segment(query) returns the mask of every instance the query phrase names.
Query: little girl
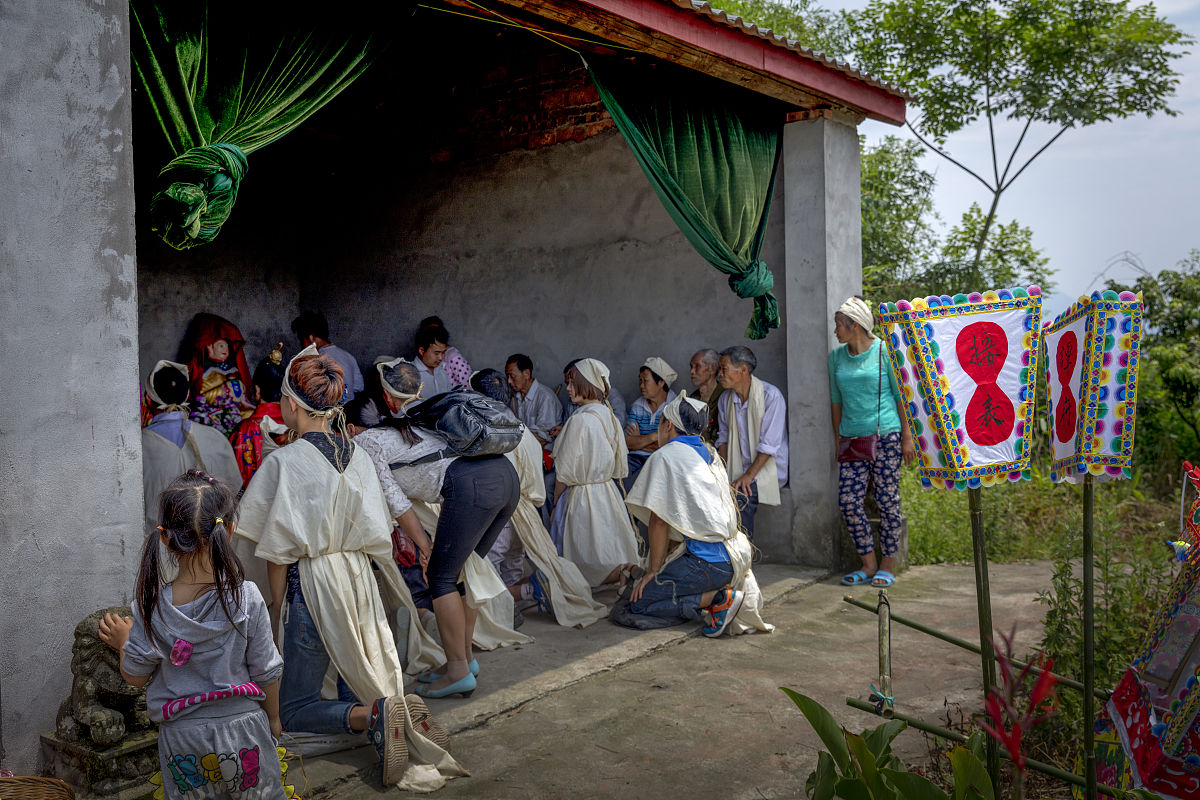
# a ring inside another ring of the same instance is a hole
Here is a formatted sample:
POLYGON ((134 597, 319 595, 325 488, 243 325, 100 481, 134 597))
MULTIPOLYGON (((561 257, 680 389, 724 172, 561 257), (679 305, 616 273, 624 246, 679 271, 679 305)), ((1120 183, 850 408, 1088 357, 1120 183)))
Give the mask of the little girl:
POLYGON ((273 640, 267 607, 256 585, 243 579, 243 567, 230 545, 236 497, 228 487, 197 469, 176 478, 160 495, 160 535, 146 538, 131 617, 107 614, 98 627, 100 638, 121 654, 121 673, 135 687, 149 684, 146 699, 149 717, 159 724, 159 748, 163 790, 167 798, 285 798, 275 740, 281 733, 278 711, 278 686, 284 664, 273 640), (179 562, 178 578, 168 584, 160 583, 160 541, 179 562))

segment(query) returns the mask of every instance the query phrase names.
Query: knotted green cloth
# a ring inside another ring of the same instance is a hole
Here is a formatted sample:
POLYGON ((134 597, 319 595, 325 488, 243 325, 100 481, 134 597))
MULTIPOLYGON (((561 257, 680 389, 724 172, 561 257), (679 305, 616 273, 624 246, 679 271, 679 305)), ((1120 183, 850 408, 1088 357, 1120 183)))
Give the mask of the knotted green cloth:
POLYGON ((292 131, 351 84, 367 67, 382 48, 368 32, 372 25, 350 25, 344 12, 301 2, 269 14, 258 5, 250 15, 242 5, 222 0, 132 0, 132 63, 174 158, 162 169, 150 207, 150 227, 169 245, 181 250, 213 240, 229 217, 248 166, 246 155, 292 131))
POLYGON ((755 307, 745 336, 760 340, 779 324, 778 303, 772 292, 774 281, 769 267, 759 259, 781 148, 784 112, 778 104, 724 82, 665 65, 632 67, 616 62, 598 60, 588 68, 602 100, 665 207, 686 238, 711 265, 729 276, 729 286, 740 298, 754 298, 755 307))

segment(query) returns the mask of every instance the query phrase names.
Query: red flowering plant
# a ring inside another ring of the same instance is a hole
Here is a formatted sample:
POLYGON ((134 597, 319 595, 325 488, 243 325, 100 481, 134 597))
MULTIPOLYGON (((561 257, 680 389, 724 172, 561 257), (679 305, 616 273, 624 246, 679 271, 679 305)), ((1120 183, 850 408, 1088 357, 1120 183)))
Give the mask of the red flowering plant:
POLYGON ((1009 635, 999 634, 1003 647, 992 641, 1000 674, 1001 684, 991 689, 985 701, 986 722, 982 722, 983 729, 1005 749, 1014 766, 1013 797, 1017 800, 1023 800, 1026 762, 1022 749, 1023 736, 1055 714, 1058 699, 1055 690, 1056 677, 1052 673, 1053 659, 1045 659, 1041 652, 1016 675, 1013 670, 1012 656, 1015 629, 1009 635), (1026 687, 1032 680, 1032 686, 1025 699, 1026 687))

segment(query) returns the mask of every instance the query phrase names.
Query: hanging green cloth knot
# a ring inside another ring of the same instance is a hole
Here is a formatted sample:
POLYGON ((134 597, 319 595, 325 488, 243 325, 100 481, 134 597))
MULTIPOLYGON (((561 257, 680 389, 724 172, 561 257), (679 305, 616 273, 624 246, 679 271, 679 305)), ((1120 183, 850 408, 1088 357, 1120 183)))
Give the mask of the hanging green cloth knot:
POLYGON ((731 274, 728 279, 729 286, 739 297, 745 299, 765 295, 773 289, 774 285, 773 274, 765 263, 760 260, 753 260, 743 275, 731 274))
POLYGON ((189 149, 169 162, 159 174, 161 189, 155 193, 150 204, 151 228, 170 246, 182 250, 213 240, 231 213, 236 200, 238 187, 248 168, 247 156, 238 146, 227 143, 217 143, 189 149))
POLYGON ((746 332, 746 337, 755 340, 765 338, 769 330, 778 327, 779 320, 777 299, 771 294, 774 283, 773 275, 766 263, 756 259, 752 261, 746 271, 741 274, 731 274, 728 278, 729 287, 741 298, 755 298, 755 308, 746 332))

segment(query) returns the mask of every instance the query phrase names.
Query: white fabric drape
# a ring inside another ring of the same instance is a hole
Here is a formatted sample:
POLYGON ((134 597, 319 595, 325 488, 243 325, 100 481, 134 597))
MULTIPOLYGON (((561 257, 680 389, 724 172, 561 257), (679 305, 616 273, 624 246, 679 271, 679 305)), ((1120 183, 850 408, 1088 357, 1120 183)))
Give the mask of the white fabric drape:
POLYGON ((570 487, 566 510, 563 540, 563 555, 577 566, 591 587, 598 586, 619 565, 639 561, 636 535, 613 478, 623 478, 628 474, 627 449, 620 425, 608 407, 597 403, 586 403, 568 419, 558 438, 555 449, 555 464, 558 481, 570 487))
POLYGON ((545 485, 542 466, 542 449, 535 437, 526 429, 518 447, 505 455, 514 463, 520 480, 521 498, 510 522, 512 528, 524 547, 526 556, 540 574, 557 622, 565 626, 585 627, 608 615, 605 606, 592 599, 589 583, 575 564, 559 555, 542 522, 537 508, 545 501, 545 485))
POLYGON ((649 526, 651 512, 667 523, 671 541, 678 543, 670 551, 664 565, 686 553, 685 537, 707 542, 720 542, 725 545, 734 574, 730 586, 745 593, 743 605, 731 627, 732 633, 745 633, 754 630, 768 632, 774 628, 762 619, 762 595, 751 568, 752 551, 749 539, 738 530, 739 516, 724 465, 714 452, 712 464, 708 464, 688 445, 674 441, 652 453, 645 463, 628 495, 627 504, 636 518, 649 526))
MULTIPOLYGON (((159 523, 159 495, 171 482, 188 470, 201 468, 195 452, 187 441, 182 447, 147 429, 141 431, 143 475, 145 532, 153 530, 159 523)), ((242 481, 235 456, 228 439, 216 429, 191 421, 189 431, 208 474, 220 480, 236 491, 242 481)))
MULTIPOLYGON (((240 504, 237 534, 255 544, 255 556, 280 566, 298 562, 303 595, 332 664, 357 696, 367 703, 378 697, 404 697, 403 676, 392 632, 386 620, 386 609, 371 568, 372 560, 381 568, 386 584, 402 583, 392 557, 391 538, 392 523, 370 458, 356 447, 345 472, 339 473, 314 445, 301 440, 269 454, 250 482, 240 504)), ((450 754, 417 732, 405 710, 410 761, 399 786, 425 792, 440 785, 446 777, 468 774, 450 754)))

